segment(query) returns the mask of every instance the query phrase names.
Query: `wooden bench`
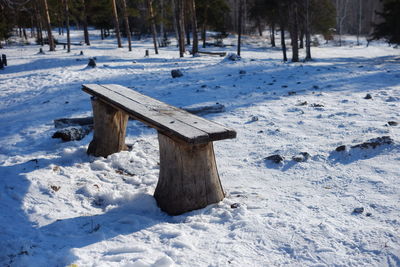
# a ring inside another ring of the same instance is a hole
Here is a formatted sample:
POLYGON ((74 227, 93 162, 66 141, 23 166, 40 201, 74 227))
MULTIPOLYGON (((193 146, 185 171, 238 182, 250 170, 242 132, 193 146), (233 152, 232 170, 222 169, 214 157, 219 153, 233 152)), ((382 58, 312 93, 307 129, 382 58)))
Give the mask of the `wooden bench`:
POLYGON ((92 95, 92 102, 94 122, 94 135, 87 152, 92 155, 106 157, 111 154, 126 149, 125 140, 127 122, 129 117, 136 119, 157 130, 158 134, 160 158, 160 173, 154 196, 160 208, 171 215, 177 215, 189 211, 205 207, 210 204, 219 202, 224 198, 224 194, 217 170, 213 145, 213 141, 221 140, 236 137, 236 132, 224 126, 189 113, 185 111, 139 93, 131 89, 115 84, 84 84, 82 90, 92 95))

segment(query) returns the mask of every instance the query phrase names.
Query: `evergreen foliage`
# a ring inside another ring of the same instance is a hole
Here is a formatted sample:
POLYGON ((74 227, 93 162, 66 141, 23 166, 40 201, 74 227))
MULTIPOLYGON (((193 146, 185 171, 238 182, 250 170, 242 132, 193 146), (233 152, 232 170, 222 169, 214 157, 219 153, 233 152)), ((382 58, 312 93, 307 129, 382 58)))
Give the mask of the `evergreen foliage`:
POLYGON ((372 35, 373 39, 379 39, 383 38, 387 40, 390 44, 400 44, 400 0, 384 0, 383 3, 384 4, 382 12, 377 12, 377 14, 381 16, 384 21, 381 23, 374 25, 374 31, 372 35))

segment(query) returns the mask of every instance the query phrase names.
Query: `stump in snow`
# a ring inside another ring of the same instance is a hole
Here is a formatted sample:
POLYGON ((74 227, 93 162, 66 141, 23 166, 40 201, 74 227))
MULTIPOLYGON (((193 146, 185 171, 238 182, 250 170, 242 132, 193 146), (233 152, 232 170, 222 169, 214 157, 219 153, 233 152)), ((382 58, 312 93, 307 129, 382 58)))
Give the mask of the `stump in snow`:
POLYGON ((171 71, 171 74, 172 78, 176 78, 184 76, 183 75, 183 74, 179 69, 175 69, 171 71))
POLYGON ((83 51, 80 51, 80 55, 83 56, 84 55, 83 51))
POLYGON ((45 54, 42 48, 40 48, 38 54, 45 54))
POLYGON ((91 67, 93 68, 96 67, 96 62, 94 58, 89 58, 88 65, 86 66, 91 67))
POLYGON ((89 145, 87 153, 96 156, 106 157, 111 154, 118 152, 122 150, 127 150, 127 147, 125 143, 126 127, 128 120, 128 115, 93 97, 92 99, 92 103, 94 119, 94 132, 93 139, 89 145))
POLYGON ((149 57, 149 50, 145 50, 145 57, 149 57))
POLYGON ((5 54, 2 54, 1 60, 4 66, 7 66, 7 58, 5 54))

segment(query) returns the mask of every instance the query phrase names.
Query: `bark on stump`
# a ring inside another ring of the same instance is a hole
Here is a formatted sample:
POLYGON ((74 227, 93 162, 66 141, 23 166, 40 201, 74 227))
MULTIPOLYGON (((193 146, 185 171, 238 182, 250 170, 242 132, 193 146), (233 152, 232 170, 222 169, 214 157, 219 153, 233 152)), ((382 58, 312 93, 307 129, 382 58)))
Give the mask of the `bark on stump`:
POLYGON ((87 153, 96 156, 108 157, 106 156, 128 149, 125 143, 126 127, 129 116, 125 113, 95 98, 92 98, 92 102, 94 122, 94 130, 93 139, 89 145, 87 153))
POLYGON ((160 151, 160 172, 157 186, 154 195, 160 208, 164 211, 171 215, 178 215, 193 210, 203 208, 210 204, 216 203, 220 201, 224 198, 224 194, 217 170, 212 141, 206 144, 192 145, 174 140, 160 133, 158 135, 160 151))

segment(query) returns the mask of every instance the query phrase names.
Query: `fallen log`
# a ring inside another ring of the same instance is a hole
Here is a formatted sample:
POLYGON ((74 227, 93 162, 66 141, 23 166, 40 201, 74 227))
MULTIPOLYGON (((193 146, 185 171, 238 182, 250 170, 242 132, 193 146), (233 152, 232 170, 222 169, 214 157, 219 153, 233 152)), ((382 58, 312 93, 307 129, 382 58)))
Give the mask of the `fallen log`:
MULTIPOLYGON (((82 43, 70 43, 70 45, 82 46, 84 44, 82 43)), ((69 43, 65 42, 59 42, 57 44, 62 45, 66 45, 69 43)))
POLYGON ((64 118, 56 119, 54 120, 54 124, 55 128, 63 128, 71 126, 80 126, 93 125, 93 117, 83 117, 81 118, 64 118))
POLYGON ((221 57, 226 56, 227 53, 225 52, 213 52, 201 51, 196 52, 199 54, 215 55, 216 55, 221 57))
POLYGON ((213 113, 220 113, 225 111, 225 107, 223 104, 217 103, 216 104, 204 106, 183 107, 181 109, 193 114, 201 114, 203 115, 213 113))

